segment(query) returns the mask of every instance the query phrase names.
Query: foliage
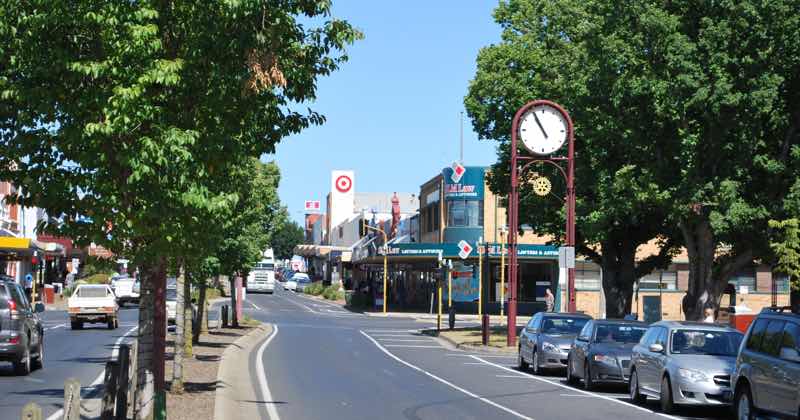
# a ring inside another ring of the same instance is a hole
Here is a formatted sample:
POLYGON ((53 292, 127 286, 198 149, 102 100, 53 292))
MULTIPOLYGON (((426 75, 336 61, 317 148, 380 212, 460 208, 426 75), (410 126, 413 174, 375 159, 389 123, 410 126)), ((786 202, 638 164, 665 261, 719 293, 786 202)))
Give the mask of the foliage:
POLYGON ((80 267, 80 277, 86 277, 91 276, 99 273, 104 274, 111 275, 115 273, 117 268, 117 263, 112 259, 102 258, 91 256, 90 255, 80 267))
POLYGON ((110 284, 110 275, 103 273, 98 273, 80 279, 84 282, 88 284, 110 284))
MULTIPOLYGON (((800 74, 800 21, 797 0, 694 3, 649 1, 634 2, 545 0, 511 0, 502 2, 494 15, 503 27, 503 43, 482 50, 478 60, 479 71, 465 103, 481 136, 508 142, 512 112, 528 100, 540 97, 562 102, 571 112, 576 123, 579 232, 589 242, 638 243, 640 231, 663 239, 666 251, 683 242, 690 259, 689 291, 683 307, 688 319, 698 319, 704 307, 715 303, 730 276, 756 258, 770 260, 771 254, 766 235, 768 219, 781 215, 784 197, 790 189, 798 190, 797 171, 800 160, 800 74)), ((501 147, 501 158, 509 152, 501 147)), ((545 220, 557 221, 551 214, 545 220)))
POLYGON ((319 282, 314 282, 308 286, 304 288, 303 293, 305 293, 311 295, 316 295, 314 296, 321 295, 324 291, 325 289, 321 281, 317 281, 319 282))
MULTIPOLYGON (((163 333, 153 327, 152 289, 164 280, 168 263, 179 265, 177 259, 196 256, 191 266, 201 266, 213 247, 209 242, 226 243, 220 237, 241 243, 258 224, 251 219, 229 233, 205 236, 209 222, 219 224, 225 214, 236 216, 256 191, 231 182, 230 173, 236 173, 238 182, 245 178, 239 168, 255 168, 249 161, 273 150, 281 139, 325 119, 313 110, 299 111, 300 105, 316 98, 316 79, 335 71, 347 58, 343 49, 361 35, 346 22, 330 17, 330 0, 235 1, 210 5, 184 1, 100 3, 91 1, 0 1, 0 33, 4 40, 0 49, 0 178, 21 187, 15 202, 44 209, 51 218, 40 230, 73 238, 79 245, 95 242, 131 259, 144 273, 139 331, 141 340, 139 385, 140 389, 158 373, 151 356, 159 357, 164 349, 148 347, 163 333)), ((250 253, 241 252, 232 260, 221 259, 221 267, 239 270, 252 260, 250 253)), ((150 397, 139 392, 142 402, 150 397)), ((276 199, 263 205, 278 205, 276 199)))
POLYGON ((304 229, 294 221, 290 220, 285 208, 282 212, 286 221, 278 231, 276 231, 272 238, 271 245, 275 254, 275 258, 280 260, 289 259, 293 256, 295 246, 304 242, 305 234, 304 229))
POLYGON ((339 290, 339 285, 330 285, 323 290, 322 295, 325 299, 332 300, 339 300, 344 299, 344 293, 339 290))
POLYGON ((791 281, 791 288, 796 291, 800 290, 800 221, 797 219, 788 219, 783 221, 779 221, 771 220, 769 223, 770 227, 778 231, 778 238, 770 244, 777 258, 777 262, 775 266, 777 271, 788 275, 791 281))

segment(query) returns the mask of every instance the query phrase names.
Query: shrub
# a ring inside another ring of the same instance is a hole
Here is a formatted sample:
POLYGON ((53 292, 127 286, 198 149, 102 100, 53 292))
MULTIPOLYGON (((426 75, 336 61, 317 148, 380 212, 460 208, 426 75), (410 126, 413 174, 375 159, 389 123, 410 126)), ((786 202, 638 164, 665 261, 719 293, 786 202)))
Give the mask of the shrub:
POLYGON ((304 293, 316 296, 323 294, 323 293, 325 289, 323 286, 321 281, 317 281, 319 282, 314 282, 308 286, 304 289, 304 293))
POLYGON ((348 304, 348 306, 354 309, 365 309, 370 308, 372 303, 369 295, 365 293, 353 292, 350 297, 350 301, 348 304))
POLYGON ((323 292, 323 297, 329 300, 338 300, 344 298, 344 293, 339 290, 339 285, 332 285, 325 288, 323 292))
POLYGON ((80 279, 87 284, 108 284, 111 276, 105 273, 99 273, 80 279))

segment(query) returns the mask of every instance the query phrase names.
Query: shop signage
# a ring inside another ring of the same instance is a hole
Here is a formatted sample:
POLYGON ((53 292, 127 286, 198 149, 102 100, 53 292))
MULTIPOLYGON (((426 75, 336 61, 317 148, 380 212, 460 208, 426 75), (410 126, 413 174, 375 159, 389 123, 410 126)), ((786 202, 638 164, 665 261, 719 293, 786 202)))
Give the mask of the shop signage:
POLYGON ((445 168, 443 172, 444 182, 444 195, 446 200, 453 200, 474 199, 479 200, 483 199, 484 193, 484 173, 485 171, 483 167, 470 167, 462 172, 460 176, 455 176, 456 172, 454 168, 445 168))
POLYGON ((304 208, 306 212, 315 212, 320 210, 320 205, 321 207, 320 201, 316 200, 306 200, 304 204, 304 208))
POLYGON ((458 162, 454 162, 451 166, 452 172, 450 178, 451 179, 453 183, 458 183, 466 172, 466 168, 458 162))
POLYGON ((349 176, 345 175, 341 175, 335 180, 335 185, 337 190, 342 193, 346 193, 351 190, 352 184, 352 180, 349 176))
MULTIPOLYGON (((403 243, 390 245, 387 250, 389 256, 418 257, 428 257, 437 258, 441 252, 443 258, 451 258, 460 257, 461 248, 458 243, 403 243)), ((517 256, 525 258, 534 258, 551 259, 556 260, 558 257, 558 248, 553 246, 545 245, 535 245, 521 244, 517 246, 517 256)), ((501 249, 499 244, 488 244, 488 252, 491 257, 499 257, 501 249)), ((476 258, 477 254, 475 251, 474 246, 470 245, 471 249, 470 254, 466 258, 476 258)), ((381 246, 378 250, 378 255, 383 255, 385 250, 381 246)), ((506 247, 506 256, 508 256, 508 251, 506 247)))
POLYGON ((468 258, 471 253, 473 249, 471 245, 466 241, 465 240, 461 240, 458 244, 459 250, 459 254, 458 254, 461 259, 465 259, 468 258))
POLYGON ((479 283, 476 271, 475 266, 457 262, 451 271, 452 279, 452 300, 458 302, 472 302, 478 300, 478 291, 479 283))

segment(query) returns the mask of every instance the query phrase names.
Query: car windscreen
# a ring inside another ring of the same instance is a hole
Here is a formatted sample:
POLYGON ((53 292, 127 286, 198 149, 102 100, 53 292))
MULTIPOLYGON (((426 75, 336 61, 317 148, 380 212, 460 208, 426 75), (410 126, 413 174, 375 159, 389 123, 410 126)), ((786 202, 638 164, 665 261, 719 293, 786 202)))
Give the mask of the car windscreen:
POLYGON ((625 344, 638 343, 647 330, 647 326, 643 326, 620 324, 602 324, 597 326, 597 329, 594 342, 601 343, 623 343, 625 344))
POLYGON ((166 300, 170 300, 174 301, 177 300, 177 289, 167 289, 166 292, 166 300))
POLYGON ((561 334, 568 334, 577 335, 589 320, 588 318, 551 317, 553 318, 545 318, 542 327, 542 333, 554 335, 561 334))
POLYGON ((676 354, 711 355, 715 356, 737 356, 738 349, 744 335, 738 332, 688 329, 674 330, 672 336, 672 340, 671 353, 676 354))
POLYGON ((257 269, 268 270, 274 270, 274 264, 270 263, 257 263, 256 266, 257 269))
POLYGON ((108 293, 106 287, 80 287, 77 292, 78 297, 87 298, 97 298, 106 297, 108 293))

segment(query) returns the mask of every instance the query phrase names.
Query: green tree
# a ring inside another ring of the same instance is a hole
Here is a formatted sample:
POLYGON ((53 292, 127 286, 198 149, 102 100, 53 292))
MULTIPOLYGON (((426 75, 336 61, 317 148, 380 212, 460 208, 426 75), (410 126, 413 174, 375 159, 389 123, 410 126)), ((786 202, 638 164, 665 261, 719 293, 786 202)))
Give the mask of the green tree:
POLYGON ((0 48, 0 179, 22 186, 23 195, 16 198, 19 203, 45 209, 57 222, 46 227, 49 231, 75 238, 79 243, 96 242, 130 258, 144 271, 139 329, 138 418, 154 416, 153 391, 163 391, 163 325, 154 324, 155 296, 162 296, 167 265, 188 218, 229 204, 230 194, 213 186, 216 172, 271 150, 281 138, 325 119, 315 111, 299 112, 296 105, 316 98, 316 79, 333 71, 347 58, 342 49, 360 35, 347 22, 329 18, 329 0, 239 1, 212 5, 181 1, 107 3, 85 0, 69 2, 64 1, 0 2, 0 33, 5 41, 0 48), (297 22, 300 14, 307 23, 297 22))
POLYGON ((794 218, 781 221, 771 220, 769 223, 770 227, 775 230, 777 234, 775 240, 771 242, 771 246, 776 256, 777 261, 774 267, 780 272, 787 275, 790 283, 791 291, 790 305, 794 307, 796 312, 800 309, 800 221, 794 218))
MULTIPOLYGON (((499 141, 499 159, 492 169, 490 184, 493 191, 507 194, 509 187, 511 121, 516 110, 530 100, 541 98, 554 100, 567 108, 575 122, 576 140, 577 250, 601 266, 607 317, 621 317, 631 311, 633 287, 636 280, 654 269, 668 265, 677 248, 667 216, 666 204, 670 199, 669 192, 660 187, 650 165, 650 157, 658 151, 651 137, 656 128, 648 116, 647 104, 638 100, 637 82, 608 62, 614 57, 626 57, 642 46, 620 33, 608 34, 607 10, 601 8, 603 2, 541 1, 503 1, 496 10, 495 19, 503 29, 502 42, 482 49, 477 59, 478 69, 464 103, 480 137, 499 141), (661 251, 656 255, 636 261, 637 247, 657 239, 661 251)), ((565 227, 564 201, 565 187, 561 173, 546 165, 532 167, 528 177, 534 174, 548 176, 554 185, 553 195, 546 197, 535 196, 529 183, 522 182, 520 194, 520 223, 531 225, 536 232, 551 235, 556 242, 563 242, 565 227)))
POLYGON ((304 242, 305 236, 305 232, 303 228, 295 222, 288 220, 288 213, 283 212, 286 221, 278 231, 274 233, 271 243, 276 259, 290 259, 293 255, 295 246, 304 242))

